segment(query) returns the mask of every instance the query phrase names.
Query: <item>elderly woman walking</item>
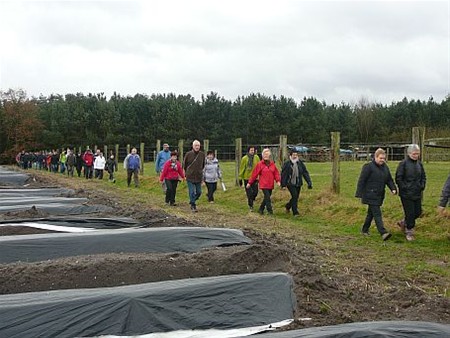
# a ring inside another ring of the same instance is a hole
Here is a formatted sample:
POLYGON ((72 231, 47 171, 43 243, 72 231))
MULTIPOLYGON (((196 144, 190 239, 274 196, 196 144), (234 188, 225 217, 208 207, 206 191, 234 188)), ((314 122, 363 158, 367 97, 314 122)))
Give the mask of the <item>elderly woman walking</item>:
POLYGON ((361 231, 363 235, 369 235, 369 230, 372 220, 374 220, 378 231, 384 241, 388 240, 392 235, 385 229, 381 209, 385 196, 385 186, 387 185, 394 196, 397 192, 397 189, 392 178, 390 171, 386 163, 386 154, 384 150, 380 148, 375 151, 375 152, 373 161, 364 165, 361 172, 358 182, 355 197, 361 198, 361 202, 368 205, 367 215, 361 231))
POLYGON ((399 163, 396 173, 396 182, 399 188, 399 192, 405 216, 403 220, 399 221, 398 224, 405 233, 407 241, 414 241, 414 233, 415 221, 422 213, 422 193, 426 185, 426 175, 422 164, 419 159, 420 155, 420 149, 417 144, 413 144, 407 147, 407 157, 399 163))
POLYGON ((272 191, 274 187, 274 181, 276 181, 279 187, 281 185, 281 181, 280 174, 273 160, 270 159, 271 155, 271 151, 267 148, 262 151, 262 161, 258 162, 258 163, 252 172, 251 176, 246 186, 248 190, 259 177, 259 188, 262 190, 264 198, 260 206, 258 211, 261 215, 264 214, 264 210, 267 209, 268 214, 273 214, 273 210, 271 201, 271 197, 272 191))

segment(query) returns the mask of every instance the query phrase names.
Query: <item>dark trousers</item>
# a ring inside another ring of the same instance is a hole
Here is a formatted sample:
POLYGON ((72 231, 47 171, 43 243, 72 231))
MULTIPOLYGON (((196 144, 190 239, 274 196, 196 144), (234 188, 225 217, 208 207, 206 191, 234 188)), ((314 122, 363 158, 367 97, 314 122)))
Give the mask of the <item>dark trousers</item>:
POLYGON ((215 201, 214 200, 214 193, 217 189, 217 182, 205 182, 207 189, 207 197, 209 202, 215 201))
POLYGON ((84 170, 85 170, 84 175, 85 173, 85 178, 87 179, 91 179, 93 175, 93 168, 94 167, 85 165, 84 170))
POLYGON ((104 171, 103 169, 95 169, 95 178, 99 179, 103 179, 103 175, 104 171))
POLYGON ((178 180, 170 180, 166 179, 165 182, 166 187, 165 200, 166 203, 170 203, 170 205, 174 205, 175 203, 176 191, 178 183, 178 180))
POLYGON ((109 181, 113 181, 114 179, 114 171, 108 171, 109 175, 109 181))
POLYGON ((414 228, 415 226, 415 220, 421 216, 422 212, 421 199, 414 200, 406 199, 402 197, 401 200, 405 216, 405 224, 407 229, 410 230, 414 228))
POLYGON ((368 205, 367 215, 362 229, 362 232, 368 232, 371 225, 372 220, 374 219, 378 232, 382 235, 387 232, 384 226, 384 224, 382 218, 381 206, 377 205, 368 205))
POLYGON ((72 165, 67 165, 67 172, 68 176, 73 177, 74 171, 74 166, 72 165))
POLYGON ((263 212, 265 208, 266 208, 269 213, 272 214, 273 212, 271 200, 272 189, 262 189, 263 195, 263 200, 259 208, 260 212, 263 212))
POLYGON ((291 195, 291 199, 290 200, 286 205, 286 209, 290 210, 292 207, 292 211, 294 215, 298 215, 299 214, 298 209, 298 202, 300 194, 301 188, 300 186, 297 187, 292 185, 288 185, 287 187, 291 195))
POLYGON ((138 187, 139 185, 139 176, 138 178, 139 173, 139 169, 127 169, 127 183, 128 187, 130 186, 131 182, 131 180, 132 176, 133 176, 135 187, 138 187))
POLYGON ((82 167, 77 165, 76 168, 77 174, 79 178, 81 176, 82 168, 82 167))
MULTIPOLYGON (((246 187, 246 195, 248 200, 248 205, 249 207, 253 207, 254 202, 258 194, 258 181, 256 181, 247 189, 246 187)), ((248 183, 248 180, 244 180, 244 187, 245 185, 245 188, 248 183)))

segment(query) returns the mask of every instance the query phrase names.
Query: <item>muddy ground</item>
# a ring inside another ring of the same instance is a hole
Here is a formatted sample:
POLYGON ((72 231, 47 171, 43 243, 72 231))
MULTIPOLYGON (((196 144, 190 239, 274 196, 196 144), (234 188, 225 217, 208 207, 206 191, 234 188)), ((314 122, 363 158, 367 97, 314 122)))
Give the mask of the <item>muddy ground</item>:
MULTIPOLYGON (((420 288, 407 286, 404 280, 398 280, 393 271, 385 271, 369 266, 358 264, 346 271, 336 271, 328 266, 333 264, 329 253, 325 254, 310 243, 304 243, 298 239, 286 238, 274 232, 265 234, 252 228, 241 229, 254 241, 253 245, 210 249, 195 253, 149 254, 114 254, 74 257, 35 263, 14 263, 0 266, 0 294, 6 294, 45 290, 115 286, 176 279, 271 271, 286 272, 293 276, 298 309, 294 323, 287 329, 329 325, 349 322, 387 320, 415 320, 450 323, 450 302, 448 298, 430 294, 420 288)), ((217 226, 219 217, 221 226, 237 227, 235 222, 226 223, 221 216, 186 219, 147 205, 129 205, 120 197, 109 193, 105 199, 105 194, 79 180, 52 179, 52 183, 44 176, 39 178, 31 186, 48 186, 56 183, 62 186, 75 189, 75 195, 89 198, 92 203, 100 203, 115 207, 112 216, 130 216, 147 222, 148 226, 217 226)), ((0 215, 0 219, 42 217, 46 215, 36 210, 0 215)), ((39 233, 43 231, 14 227, 1 229, 0 235, 39 233)))

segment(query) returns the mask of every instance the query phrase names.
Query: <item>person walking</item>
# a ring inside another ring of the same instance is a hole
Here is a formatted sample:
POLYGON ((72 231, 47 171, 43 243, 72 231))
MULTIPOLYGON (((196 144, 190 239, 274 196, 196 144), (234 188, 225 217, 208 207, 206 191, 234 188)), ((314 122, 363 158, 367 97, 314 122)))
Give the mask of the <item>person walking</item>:
POLYGON ((399 193, 404 211, 404 219, 398 222, 401 230, 405 232, 407 241, 412 241, 415 239, 414 230, 416 224, 416 220, 422 213, 422 192, 424 191, 426 184, 426 175, 422 164, 419 159, 420 155, 420 147, 416 144, 411 144, 407 149, 407 157, 402 161, 399 164, 396 171, 395 179, 399 189, 399 193))
MULTIPOLYGON (((169 144, 165 143, 163 145, 163 150, 161 150, 158 154, 155 163, 156 174, 160 175, 164 165, 171 157, 170 153, 171 155, 169 144)), ((162 189, 165 194, 167 189, 164 181, 160 184, 162 184, 162 189)))
POLYGON ((201 185, 203 177, 203 170, 205 163, 205 154, 200 149, 201 145, 198 140, 194 140, 192 144, 192 150, 186 153, 183 163, 183 168, 185 171, 186 178, 188 186, 189 196, 190 205, 193 212, 197 212, 197 207, 196 202, 202 194, 201 185))
POLYGON ((67 150, 66 165, 67 169, 67 173, 69 177, 73 177, 74 171, 76 164, 76 157, 74 153, 69 149, 67 150))
POLYGON ((78 152, 76 156, 76 166, 77 176, 80 177, 81 177, 81 174, 84 163, 82 154, 80 153, 82 152, 78 152))
POLYGON ((273 210, 271 201, 271 197, 274 186, 274 181, 276 181, 279 187, 281 185, 280 178, 280 174, 273 160, 271 160, 271 151, 267 148, 262 151, 262 160, 256 165, 246 186, 248 190, 254 182, 259 178, 259 188, 262 190, 264 198, 259 208, 258 212, 263 216, 264 213, 265 208, 269 214, 273 214, 273 210))
POLYGON ((84 164, 84 170, 85 178, 88 179, 92 179, 93 175, 93 168, 94 160, 94 156, 91 150, 89 149, 87 149, 83 155, 82 157, 84 164))
POLYGON ((66 151, 63 150, 60 155, 59 159, 60 169, 60 173, 63 174, 65 173, 66 167, 66 159, 67 161, 66 151))
POLYGON ((219 162, 217 158, 215 158, 214 151, 211 150, 207 151, 205 165, 203 171, 203 180, 207 188, 207 194, 208 202, 214 203, 214 193, 217 189, 217 181, 222 179, 222 172, 219 166, 219 162))
POLYGON ((185 180, 185 175, 180 162, 178 160, 178 151, 173 151, 170 153, 171 157, 164 165, 160 175, 160 182, 166 182, 166 187, 165 202, 171 206, 175 206, 176 192, 178 183, 180 179, 185 180))
POLYGON ((238 177, 240 186, 244 185, 245 190, 247 198, 248 206, 251 212, 252 210, 253 212, 254 202, 256 199, 258 192, 258 180, 255 180, 250 186, 250 188, 247 188, 247 185, 250 178, 253 170, 255 166, 259 163, 260 159, 256 153, 256 148, 253 146, 249 146, 247 150, 247 154, 242 157, 240 164, 239 171, 239 175, 238 177))
POLYGON ((443 187, 442 191, 441 196, 438 207, 438 213, 441 215, 445 216, 446 214, 445 209, 448 204, 449 204, 450 198, 450 173, 443 187))
POLYGON ((141 165, 140 161, 140 157, 137 153, 137 149, 136 148, 132 148, 131 153, 127 155, 124 161, 124 167, 127 171, 127 183, 128 187, 130 187, 131 181, 132 176, 133 176, 134 184, 136 188, 139 187, 139 177, 140 165, 141 165))
POLYGON ((303 179, 307 182, 308 189, 312 189, 312 182, 308 171, 304 163, 299 159, 298 152, 291 150, 289 158, 283 165, 281 173, 281 188, 287 188, 290 193, 291 197, 290 201, 285 205, 286 211, 288 214, 291 210, 294 216, 299 216, 298 207, 298 203, 300 195, 302 184, 303 186, 303 179))
POLYGON ((163 145, 163 150, 159 151, 157 155, 155 166, 156 172, 159 176, 160 175, 163 169, 165 163, 170 159, 171 159, 171 154, 169 144, 165 143, 163 145))
POLYGON ((109 175, 109 180, 110 182, 115 183, 116 181, 114 177, 114 172, 117 171, 117 163, 113 154, 112 153, 106 162, 105 167, 109 175))
POLYGON ((365 164, 362 169, 358 182, 355 197, 361 198, 361 202, 368 205, 367 215, 361 231, 363 235, 368 236, 372 220, 374 220, 378 231, 384 241, 388 240, 392 235, 385 229, 382 217, 381 204, 382 206, 385 196, 385 186, 388 186, 392 194, 396 194, 397 190, 389 169, 386 163, 386 154, 384 150, 379 147, 374 154, 374 159, 370 162, 365 164))
POLYGON ((103 155, 104 154, 100 152, 95 158, 94 163, 95 178, 102 180, 106 163, 106 161, 103 155))

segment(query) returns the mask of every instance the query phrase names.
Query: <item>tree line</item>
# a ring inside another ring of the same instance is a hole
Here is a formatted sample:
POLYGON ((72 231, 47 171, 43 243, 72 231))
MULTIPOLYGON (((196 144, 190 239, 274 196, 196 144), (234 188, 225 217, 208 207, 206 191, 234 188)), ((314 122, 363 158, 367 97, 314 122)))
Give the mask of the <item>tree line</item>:
POLYGON ((450 136, 450 96, 438 103, 431 97, 426 101, 405 99, 388 105, 370 102, 363 98, 356 104, 328 104, 313 97, 305 97, 299 102, 284 96, 277 97, 256 93, 228 100, 213 91, 197 100, 191 95, 162 94, 125 96, 115 93, 109 98, 103 93, 91 94, 57 94, 29 98, 24 90, 9 90, 0 92, 0 123, 1 127, 0 142, 0 154, 8 158, 22 149, 34 150, 83 145, 125 144, 154 143, 157 138, 175 145, 178 140, 209 139, 211 144, 232 144, 237 137, 241 137, 244 144, 265 144, 276 143, 280 134, 288 135, 289 143, 328 144, 331 131, 340 131, 342 143, 404 142, 409 140, 412 126, 425 126, 437 136, 450 136))

